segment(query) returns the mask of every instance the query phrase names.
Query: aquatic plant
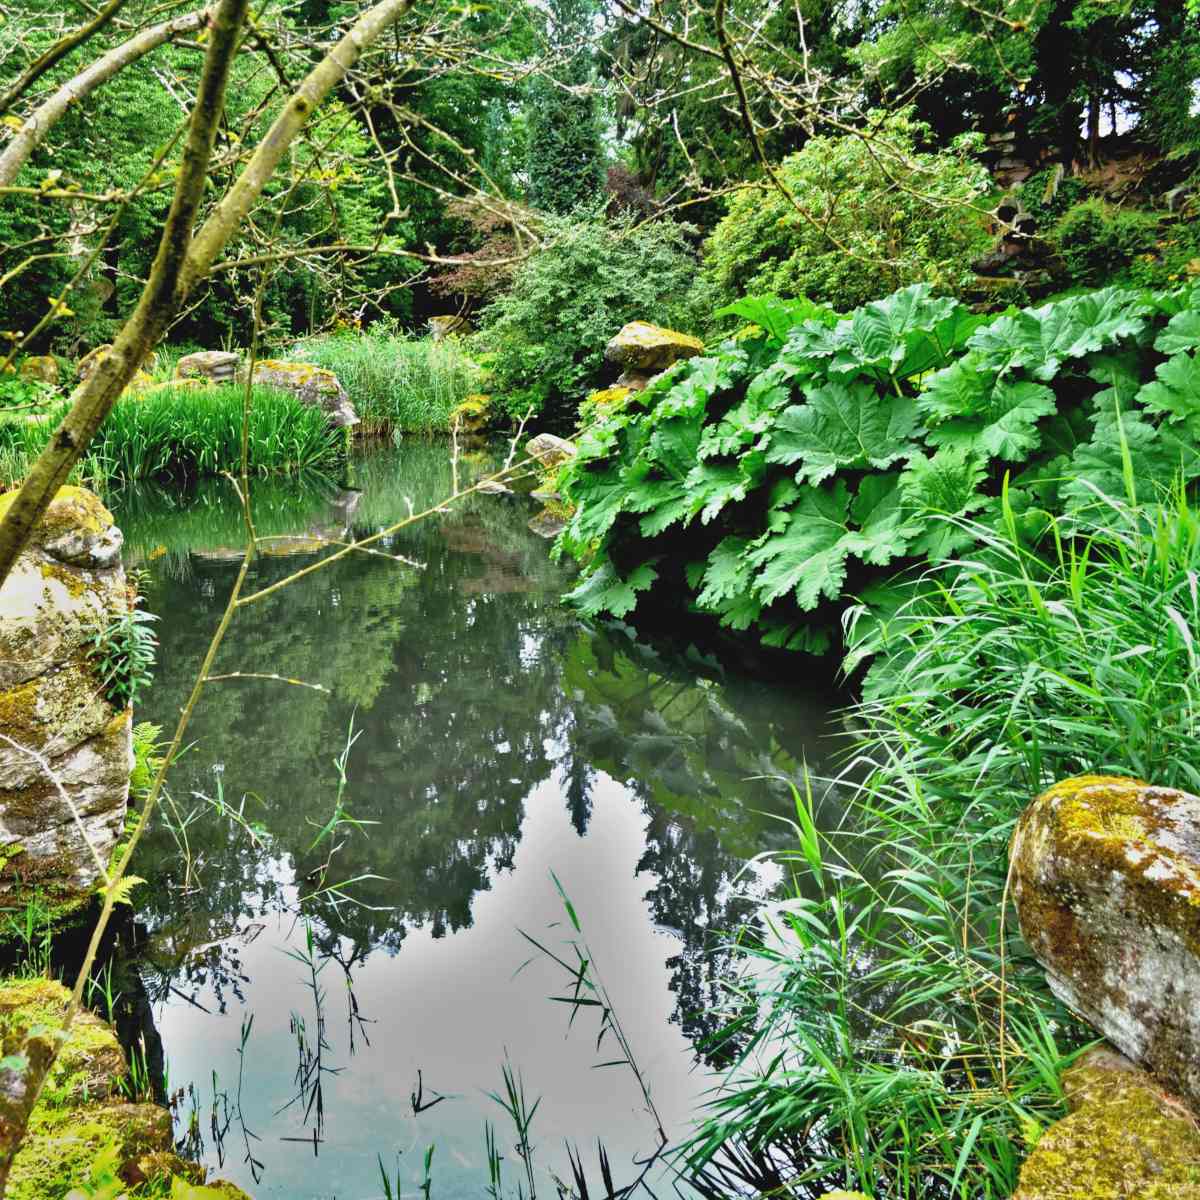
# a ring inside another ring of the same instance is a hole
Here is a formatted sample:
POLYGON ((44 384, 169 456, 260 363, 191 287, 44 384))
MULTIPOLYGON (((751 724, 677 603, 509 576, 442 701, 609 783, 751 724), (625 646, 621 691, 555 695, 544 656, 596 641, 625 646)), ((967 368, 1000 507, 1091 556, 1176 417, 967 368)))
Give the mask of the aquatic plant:
POLYGON ((349 394, 363 425, 367 433, 391 433, 447 431, 451 412, 471 393, 479 390, 480 370, 454 338, 440 342, 368 331, 309 338, 295 346, 290 357, 309 361, 334 372, 349 394))
POLYGON ((1027 803, 1052 781, 1085 771, 1121 773, 1194 790, 1200 785, 1200 685, 1195 655, 1200 626, 1200 518, 1178 493, 1163 507, 1112 501, 1084 520, 1060 518, 1051 526, 1051 554, 1031 552, 1015 531, 957 521, 977 552, 941 568, 890 625, 863 702, 849 714, 857 735, 844 779, 850 805, 845 829, 826 838, 815 830, 809 797, 798 796, 795 832, 799 849, 780 857, 794 881, 792 897, 765 913, 765 931, 738 940, 742 980, 730 994, 726 1040, 744 1039, 736 1064, 711 1099, 706 1120, 683 1154, 690 1168, 703 1174, 746 1165, 801 1194, 819 1182, 863 1189, 878 1200, 1010 1196, 1023 1157, 1063 1107, 1058 1071, 1090 1034, 1053 999, 1006 906, 1007 848, 1014 822, 1027 803))
MULTIPOLYGON (((172 475, 209 475, 237 469, 241 461, 244 388, 232 386, 206 388, 157 388, 128 396, 117 403, 91 443, 83 474, 93 481, 123 482, 172 475)), ((283 391, 255 387, 252 391, 247 438, 250 472, 259 474, 331 467, 341 456, 341 438, 328 428, 324 414, 283 391)), ((66 410, 61 408, 50 414, 44 423, 14 422, 0 423, 0 473, 17 480, 28 470, 66 410)))
POLYGON ((560 485, 578 510, 558 545, 585 563, 585 578, 571 596, 585 614, 629 615, 652 588, 655 601, 676 597, 733 631, 753 630, 766 645, 822 652, 831 646, 847 596, 861 596, 873 610, 885 614, 907 595, 902 573, 947 561, 1002 522, 1001 491, 1023 539, 1042 539, 1051 513, 1085 514, 1104 495, 1122 495, 1129 476, 1145 487, 1200 477, 1200 356, 1200 289, 1154 294, 1111 288, 987 319, 916 284, 840 319, 818 309, 801 321, 786 306, 747 301, 734 309, 761 327, 666 372, 582 437, 560 485))

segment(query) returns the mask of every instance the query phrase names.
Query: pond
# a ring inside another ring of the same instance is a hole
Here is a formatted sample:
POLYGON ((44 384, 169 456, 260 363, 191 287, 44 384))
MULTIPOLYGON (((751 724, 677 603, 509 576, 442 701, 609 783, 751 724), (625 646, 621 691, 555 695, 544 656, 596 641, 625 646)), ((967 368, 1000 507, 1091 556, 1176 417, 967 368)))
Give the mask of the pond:
MULTIPOLYGON (((572 578, 529 524, 540 507, 524 495, 475 495, 376 544, 380 554, 354 553, 238 613, 213 672, 243 676, 212 684, 198 709, 163 812, 135 859, 137 939, 124 968, 148 1002, 140 1040, 152 1071, 164 1055, 180 1134, 205 1163, 257 1196, 359 1200, 383 1196, 379 1158, 407 1195, 420 1195, 430 1146, 433 1196, 485 1196, 489 1176, 484 1123, 492 1123, 508 1186, 525 1177, 513 1123, 500 1104, 506 1067, 538 1106, 529 1134, 537 1186, 552 1194, 548 1173, 571 1179, 566 1145, 576 1146, 596 1187, 599 1140, 621 1185, 658 1143, 655 1120, 632 1073, 609 1035, 598 1048, 599 1009, 571 1009, 571 976, 529 940, 572 962, 571 940, 587 943, 669 1138, 685 1132, 718 1064, 702 1043, 720 1022, 721 940, 779 880, 778 868, 747 860, 788 842, 786 782, 823 756, 834 697, 824 682, 788 686, 744 680, 700 657, 667 661, 622 629, 592 629, 558 601, 572 578), (572 930, 558 885, 577 911, 583 933, 572 930)), ((240 564, 241 518, 228 483, 212 481, 188 488, 127 490, 113 504, 160 635, 159 667, 137 717, 172 728, 240 564)), ((448 494, 451 468, 445 442, 415 441, 355 461, 350 487, 316 479, 254 484, 257 532, 273 538, 250 571, 256 589, 330 553, 328 542, 371 534, 448 494)), ((487 448, 465 455, 459 470, 478 478, 495 461, 487 448)))

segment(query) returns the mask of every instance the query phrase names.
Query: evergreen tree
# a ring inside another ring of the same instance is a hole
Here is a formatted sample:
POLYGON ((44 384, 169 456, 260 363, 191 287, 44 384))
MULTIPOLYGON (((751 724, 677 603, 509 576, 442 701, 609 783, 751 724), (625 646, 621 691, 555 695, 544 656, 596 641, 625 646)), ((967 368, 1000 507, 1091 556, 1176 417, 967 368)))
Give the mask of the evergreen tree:
POLYGON ((529 88, 527 104, 529 200, 535 207, 563 215, 595 198, 603 188, 604 164, 598 108, 594 89, 595 69, 593 24, 596 14, 595 0, 551 0, 548 32, 551 48, 563 61, 553 72, 534 78, 529 88))

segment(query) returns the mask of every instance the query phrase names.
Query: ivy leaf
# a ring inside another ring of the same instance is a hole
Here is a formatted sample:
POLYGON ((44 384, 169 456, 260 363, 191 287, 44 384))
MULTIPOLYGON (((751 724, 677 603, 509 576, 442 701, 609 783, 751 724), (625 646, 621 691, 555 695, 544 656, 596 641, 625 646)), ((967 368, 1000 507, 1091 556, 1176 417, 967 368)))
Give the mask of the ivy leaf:
POLYGON ((568 599, 576 604, 584 615, 593 616, 606 612, 616 617, 623 617, 633 610, 637 602, 637 593, 647 590, 657 578, 656 559, 638 565, 626 579, 622 579, 610 561, 605 561, 568 595, 568 599))
POLYGON ((799 607, 807 611, 817 606, 822 595, 832 600, 840 594, 846 573, 845 561, 851 548, 847 540, 848 491, 844 482, 839 480, 831 487, 814 487, 803 491, 782 532, 766 534, 748 554, 749 563, 760 570, 755 581, 757 596, 767 604, 794 590, 799 607))
POLYGON ((1182 351, 1200 349, 1200 309, 1186 309, 1173 316, 1154 343, 1155 349, 1165 354, 1172 355, 1182 351))
POLYGON ((1038 421, 1056 411, 1057 403, 1053 391, 1047 386, 1028 380, 1015 381, 1002 379, 991 387, 981 412, 976 416, 958 418, 933 427, 926 435, 929 443, 937 447, 956 447, 979 452, 988 457, 1013 462, 1024 461, 1040 444, 1038 421))
POLYGON ((918 456, 912 459, 900 478, 900 490, 910 518, 920 529, 908 549, 911 554, 924 554, 935 562, 944 560, 973 541, 972 535, 955 523, 984 507, 988 499, 977 490, 987 474, 982 461, 966 447, 957 446, 940 450, 930 457, 918 456))
POLYGON ((1171 422, 1185 421, 1192 435, 1200 434, 1200 356, 1182 351, 1159 365, 1156 371, 1156 380, 1145 385, 1138 393, 1137 400, 1149 410, 1166 413, 1171 422))
POLYGON ((887 467, 909 452, 909 438, 916 424, 916 410, 912 399, 880 394, 876 387, 862 379, 848 384, 832 381, 807 393, 807 404, 788 408, 779 418, 767 452, 767 461, 787 465, 802 463, 796 474, 797 481, 818 484, 842 467, 887 467))

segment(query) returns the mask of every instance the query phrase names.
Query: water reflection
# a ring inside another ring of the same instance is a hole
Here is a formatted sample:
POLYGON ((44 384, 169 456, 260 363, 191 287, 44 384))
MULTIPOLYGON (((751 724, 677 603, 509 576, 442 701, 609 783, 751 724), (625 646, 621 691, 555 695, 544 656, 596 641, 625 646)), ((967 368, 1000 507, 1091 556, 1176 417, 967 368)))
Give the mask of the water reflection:
MULTIPOLYGON (((528 524, 533 508, 522 496, 477 496, 377 544, 393 560, 356 553, 239 613, 214 673, 281 674, 325 690, 251 678, 213 685, 189 729, 193 744, 172 777, 170 820, 151 831, 135 864, 143 938, 135 964, 151 995, 174 1082, 196 1080, 208 1103, 244 1070, 243 1106, 263 1171, 256 1196, 379 1196, 377 1157, 397 1151, 408 1188, 420 1186, 422 1146, 436 1142, 436 1189, 447 1195, 484 1194, 482 1121, 503 1116, 480 1089, 497 1087, 505 1051, 544 1101, 533 1133, 549 1166, 569 1177, 562 1142, 606 1142, 619 1175, 655 1140, 629 1072, 591 1070, 598 1058, 587 1035, 569 1037, 553 964, 529 958, 519 928, 562 940, 553 869, 583 914, 587 935, 654 1086, 654 1102, 677 1133, 708 1081, 693 1048, 713 1026, 722 961, 712 953, 717 933, 737 926, 749 896, 773 886, 769 870, 740 874, 748 858, 784 841, 789 792, 778 776, 798 776, 798 757, 819 758, 829 697, 729 680, 660 659, 622 634, 588 630, 556 602, 569 579, 528 524), (320 1142, 310 1099, 284 1107, 324 1037, 320 1142), (339 753, 349 744, 344 806, 353 819, 319 840, 336 809, 339 753), (418 1082, 451 1098, 428 1107, 412 1100, 418 1082), (237 1055, 244 1016, 256 1018, 244 1061, 237 1055)), ((226 485, 212 483, 187 496, 131 491, 116 502, 130 561, 145 569, 148 606, 160 616, 160 669, 141 716, 169 726, 183 702, 240 560, 240 519, 226 485)), ((255 524, 271 540, 251 571, 257 588, 328 552, 322 539, 360 537, 443 498, 451 482, 444 446, 419 442, 360 462, 352 489, 317 480, 255 486, 255 524)), ((223 1172, 245 1184, 259 1172, 233 1154, 223 1172)), ((490 461, 482 454, 466 466, 484 474, 490 461)))

